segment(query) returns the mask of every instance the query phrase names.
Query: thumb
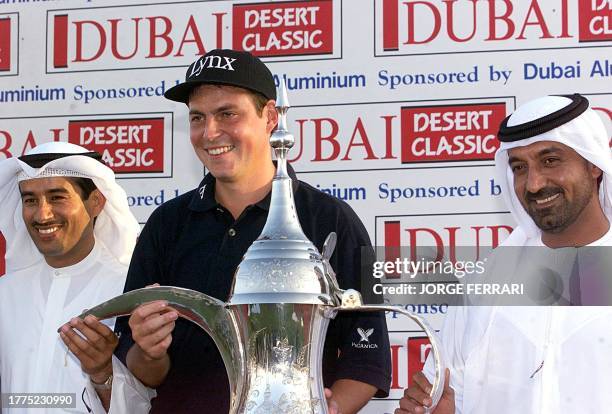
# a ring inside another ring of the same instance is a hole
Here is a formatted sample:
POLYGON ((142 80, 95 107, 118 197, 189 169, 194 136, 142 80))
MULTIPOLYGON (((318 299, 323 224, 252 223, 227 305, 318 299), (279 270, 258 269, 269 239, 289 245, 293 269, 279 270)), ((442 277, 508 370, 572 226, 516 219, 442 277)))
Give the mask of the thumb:
POLYGON ((328 400, 332 398, 333 394, 332 390, 328 388, 324 388, 325 398, 328 400))
POLYGON ((454 391, 450 386, 450 378, 451 374, 450 373, 450 369, 446 368, 445 373, 445 380, 444 384, 443 397, 446 397, 453 398, 454 401, 454 391))
POLYGON ((450 370, 451 369, 447 368, 445 370, 445 376, 444 389, 445 391, 449 389, 450 379, 450 370))

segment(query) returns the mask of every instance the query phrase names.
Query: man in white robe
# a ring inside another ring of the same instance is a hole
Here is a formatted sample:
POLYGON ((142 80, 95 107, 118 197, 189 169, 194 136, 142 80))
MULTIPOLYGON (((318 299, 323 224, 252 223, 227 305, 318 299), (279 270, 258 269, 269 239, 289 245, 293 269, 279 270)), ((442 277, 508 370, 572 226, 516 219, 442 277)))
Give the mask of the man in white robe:
MULTIPOLYGON (((129 262, 140 228, 138 222, 129 210, 125 192, 115 181, 114 173, 84 148, 69 143, 53 142, 34 147, 26 156, 8 159, 0 163, 0 197, 3 213, 0 217, 0 230, 7 240, 6 273, 0 280, 0 373, 2 392, 8 405, 7 393, 71 393, 74 408, 40 408, 32 404, 27 407, 4 407, 4 414, 57 412, 86 413, 93 407, 97 412, 104 412, 98 393, 105 399, 110 398, 111 384, 113 394, 122 393, 126 386, 151 398, 152 391, 142 386, 116 358, 112 358, 112 366, 85 374, 85 365, 65 346, 66 333, 58 334, 58 328, 68 321, 74 322, 71 327, 81 332, 83 349, 90 352, 91 331, 98 330, 108 336, 111 354, 117 341, 112 333, 113 321, 106 327, 94 319, 84 326, 84 322, 71 319, 85 309, 122 293, 129 262), (79 179, 90 179, 94 186, 86 190, 87 182, 79 179)), ((127 412, 111 405, 110 412, 127 412)), ((73 329, 63 328, 71 336, 76 334, 73 329)))
MULTIPOLYGON (((551 414, 576 412, 587 413, 609 412, 612 405, 612 394, 608 391, 612 384, 612 307, 523 307, 519 306, 495 307, 453 307, 445 320, 441 333, 450 372, 450 382, 433 414, 463 414, 518 413, 551 414)), ((496 168, 504 186, 504 197, 518 225, 502 246, 538 246, 542 249, 550 248, 612 245, 610 222, 612 215, 612 160, 606 130, 600 118, 588 106, 588 101, 579 94, 565 97, 550 96, 534 100, 519 107, 502 125, 499 136, 501 145, 496 155, 496 168)), ((422 373, 416 373, 412 386, 406 390, 396 414, 423 413, 432 403, 427 393, 433 376, 433 365, 430 357, 422 373)))

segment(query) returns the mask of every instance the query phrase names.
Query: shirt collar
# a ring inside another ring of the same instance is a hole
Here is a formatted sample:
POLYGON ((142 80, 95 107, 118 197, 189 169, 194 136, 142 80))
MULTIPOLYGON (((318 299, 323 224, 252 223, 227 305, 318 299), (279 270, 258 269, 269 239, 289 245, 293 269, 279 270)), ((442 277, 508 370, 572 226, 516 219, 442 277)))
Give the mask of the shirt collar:
POLYGON ((214 196, 215 179, 211 173, 207 173, 194 193, 189 204, 189 208, 194 211, 204 212, 209 210, 215 208, 218 204, 214 196))
MULTIPOLYGON (((194 193, 189 204, 189 208, 194 211, 204 212, 220 206, 216 200, 214 191, 216 180, 209 171, 205 176, 194 193)), ((295 172, 291 165, 288 162, 287 169, 288 173, 292 181, 293 193, 295 194, 299 186, 299 181, 295 172)), ((268 212, 271 198, 271 190, 265 197, 256 203, 254 205, 268 212)))

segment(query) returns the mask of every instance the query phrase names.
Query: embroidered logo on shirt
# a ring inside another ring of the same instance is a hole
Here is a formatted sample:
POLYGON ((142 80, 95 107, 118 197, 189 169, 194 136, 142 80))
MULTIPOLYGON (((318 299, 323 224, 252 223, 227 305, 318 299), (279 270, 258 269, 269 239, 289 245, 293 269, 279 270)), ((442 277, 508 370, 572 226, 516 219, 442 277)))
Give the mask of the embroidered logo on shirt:
POLYGON ((357 332, 360 338, 357 343, 353 342, 352 343, 353 348, 366 349, 377 349, 378 345, 375 343, 370 343, 370 337, 374 331, 374 327, 366 330, 362 328, 357 328, 357 332))
POLYGON ((204 194, 206 186, 206 184, 205 184, 198 190, 199 192, 201 200, 202 199, 204 198, 204 194))

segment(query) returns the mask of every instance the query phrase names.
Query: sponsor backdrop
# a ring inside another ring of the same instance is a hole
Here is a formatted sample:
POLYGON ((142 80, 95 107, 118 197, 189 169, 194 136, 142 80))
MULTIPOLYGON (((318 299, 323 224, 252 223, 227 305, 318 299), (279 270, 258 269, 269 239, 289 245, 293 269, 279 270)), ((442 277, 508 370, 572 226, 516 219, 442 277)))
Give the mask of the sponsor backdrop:
MULTIPOLYGON (((446 249, 459 245, 496 245, 512 230, 513 222, 504 205, 492 161, 498 145, 495 136, 499 122, 520 103, 545 94, 586 93, 611 132, 612 86, 612 2, 608 0, 341 0, 294 1, 42 0, 0 0, 0 159, 20 155, 35 145, 52 140, 72 142, 101 152, 126 189, 131 207, 142 224, 157 205, 197 186, 204 172, 189 143, 186 107, 161 98, 164 91, 184 78, 185 69, 197 56, 217 47, 247 50, 263 58, 278 80, 285 79, 293 108, 289 111, 290 126, 296 137, 292 163, 303 180, 352 204, 378 246, 428 245, 446 249)), ((370 403, 364 413, 392 413, 413 372, 420 369, 430 347, 417 328, 389 313, 394 370, 391 397, 370 403)), ((439 327, 447 306, 406 306, 439 327)), ((0 239, 0 249, 11 242, 0 239)))

